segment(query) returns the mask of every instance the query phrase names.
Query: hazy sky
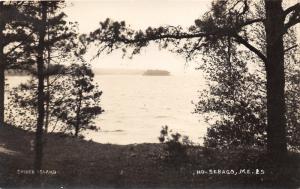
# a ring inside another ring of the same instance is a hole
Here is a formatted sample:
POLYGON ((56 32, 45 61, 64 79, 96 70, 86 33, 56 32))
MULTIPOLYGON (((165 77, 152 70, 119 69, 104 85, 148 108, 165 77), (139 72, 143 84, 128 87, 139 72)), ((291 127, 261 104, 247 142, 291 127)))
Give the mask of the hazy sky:
MULTIPOLYGON (((98 28, 100 21, 104 21, 108 17, 114 20, 125 20, 128 25, 135 29, 144 29, 149 26, 172 25, 180 25, 184 27, 187 27, 193 24, 195 19, 201 16, 210 7, 210 1, 206 0, 108 0, 95 0, 93 1, 69 1, 68 6, 65 11, 69 18, 67 19, 74 21, 78 21, 79 25, 79 29, 81 33, 88 33, 98 28)), ((158 68, 163 69, 167 69, 173 72, 183 72, 189 70, 193 70, 193 66, 190 64, 186 66, 184 57, 177 55, 166 50, 160 51, 156 45, 153 45, 142 51, 141 55, 137 55, 131 60, 125 58, 123 60, 120 52, 116 52, 110 55, 102 55, 100 58, 93 61, 93 66, 105 68, 123 68, 154 69, 158 68)))
MULTIPOLYGON (((104 0, 82 1, 72 1, 68 1, 68 6, 65 10, 68 16, 68 19, 72 21, 78 21, 79 25, 79 31, 82 33, 88 33, 97 29, 100 21, 104 21, 108 17, 117 21, 125 20, 128 25, 135 29, 145 29, 149 26, 174 25, 180 25, 184 27, 187 27, 193 24, 195 19, 201 17, 201 15, 209 9, 212 0, 104 0)), ((100 58, 93 60, 92 65, 97 68, 125 68, 130 69, 134 68, 141 69, 166 69, 172 72, 181 72, 194 70, 196 63, 190 63, 186 66, 184 56, 180 56, 165 50, 160 51, 156 45, 153 45, 143 50, 141 54, 136 56, 131 61, 128 58, 122 59, 122 55, 119 51, 109 55, 102 55, 100 58)), ((300 1, 300 0, 286 0, 284 3, 293 4, 300 1)), ((91 50, 90 54, 94 55, 96 53, 91 50)))

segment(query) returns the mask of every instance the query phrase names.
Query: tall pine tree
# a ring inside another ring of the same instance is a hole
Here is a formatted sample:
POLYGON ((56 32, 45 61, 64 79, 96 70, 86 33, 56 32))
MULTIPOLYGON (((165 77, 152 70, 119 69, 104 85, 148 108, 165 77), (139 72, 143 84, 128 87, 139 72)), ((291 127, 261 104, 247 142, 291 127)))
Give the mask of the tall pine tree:
POLYGON ((46 69, 53 57, 51 54, 51 50, 55 48, 57 52, 60 49, 71 48, 68 44, 64 44, 64 40, 71 38, 76 34, 67 26, 67 22, 65 20, 65 14, 61 10, 65 5, 65 3, 61 1, 39 1, 35 2, 27 2, 25 6, 26 13, 26 18, 30 26, 30 30, 34 33, 35 41, 31 47, 27 49, 35 59, 36 65, 31 69, 32 73, 37 79, 37 114, 35 148, 35 159, 34 168, 37 175, 42 167, 43 151, 43 134, 45 129, 46 111, 45 105, 47 101, 47 98, 45 84, 47 80, 49 73, 46 69))

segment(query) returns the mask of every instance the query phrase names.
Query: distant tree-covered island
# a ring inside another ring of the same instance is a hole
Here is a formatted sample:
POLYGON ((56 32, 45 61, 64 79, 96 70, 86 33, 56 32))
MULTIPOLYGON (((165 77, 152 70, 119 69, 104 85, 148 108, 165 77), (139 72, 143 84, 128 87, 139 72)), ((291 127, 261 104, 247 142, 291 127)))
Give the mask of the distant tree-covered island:
POLYGON ((170 76, 170 72, 169 72, 165 70, 147 70, 142 74, 145 76, 170 76))

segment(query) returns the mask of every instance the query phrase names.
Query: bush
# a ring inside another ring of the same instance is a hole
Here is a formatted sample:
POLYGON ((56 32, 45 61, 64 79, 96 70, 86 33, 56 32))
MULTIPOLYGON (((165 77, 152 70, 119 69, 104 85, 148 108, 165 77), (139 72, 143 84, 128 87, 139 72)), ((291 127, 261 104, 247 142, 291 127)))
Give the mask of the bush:
POLYGON ((168 126, 163 126, 161 132, 160 130, 160 135, 159 139, 160 143, 166 144, 165 145, 164 150, 165 154, 163 156, 165 161, 166 161, 175 165, 179 165, 182 163, 186 162, 188 159, 187 150, 189 145, 192 145, 192 143, 187 136, 183 136, 180 134, 176 132, 177 133, 172 133, 172 130, 169 130, 168 126))

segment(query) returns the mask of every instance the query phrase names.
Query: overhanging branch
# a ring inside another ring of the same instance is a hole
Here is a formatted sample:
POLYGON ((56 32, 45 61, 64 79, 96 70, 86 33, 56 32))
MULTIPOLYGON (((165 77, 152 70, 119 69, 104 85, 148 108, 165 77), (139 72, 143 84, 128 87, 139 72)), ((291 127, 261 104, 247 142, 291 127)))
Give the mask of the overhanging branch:
POLYGON ((177 40, 184 39, 196 38, 208 36, 208 34, 204 33, 197 33, 195 34, 182 34, 176 35, 170 34, 160 35, 146 36, 141 38, 135 39, 122 38, 118 37, 116 40, 116 41, 125 43, 126 44, 132 44, 142 42, 146 42, 158 40, 165 39, 179 39, 177 40))

